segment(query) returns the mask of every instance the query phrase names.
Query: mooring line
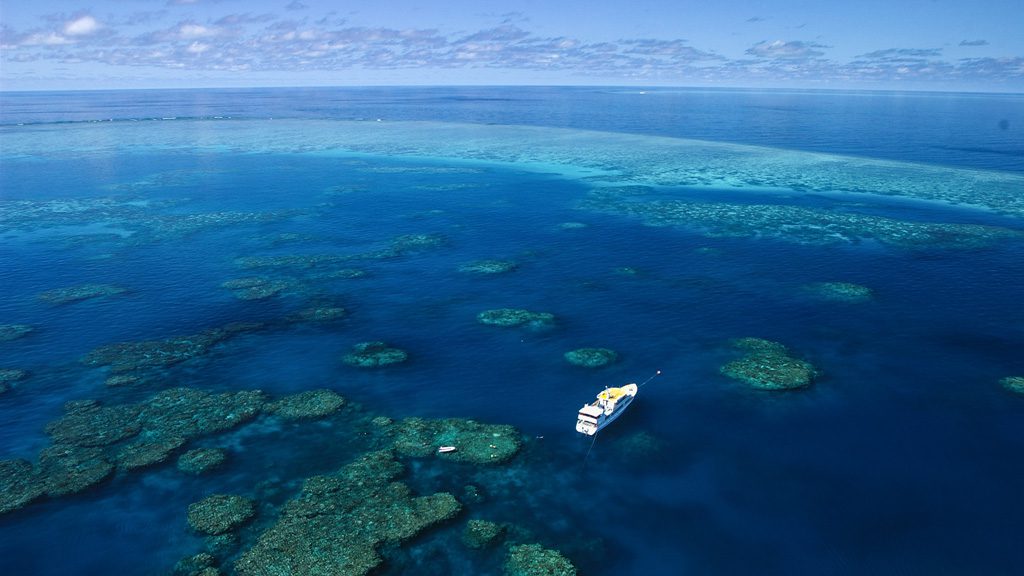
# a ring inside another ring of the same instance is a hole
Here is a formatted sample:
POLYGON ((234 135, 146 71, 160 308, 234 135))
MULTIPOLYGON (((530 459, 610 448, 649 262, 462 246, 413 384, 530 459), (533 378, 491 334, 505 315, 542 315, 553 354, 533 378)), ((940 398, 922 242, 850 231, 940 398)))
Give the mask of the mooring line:
POLYGON ((657 370, 655 373, 642 383, 638 385, 638 389, 648 383, 656 377, 662 374, 661 370, 657 370))

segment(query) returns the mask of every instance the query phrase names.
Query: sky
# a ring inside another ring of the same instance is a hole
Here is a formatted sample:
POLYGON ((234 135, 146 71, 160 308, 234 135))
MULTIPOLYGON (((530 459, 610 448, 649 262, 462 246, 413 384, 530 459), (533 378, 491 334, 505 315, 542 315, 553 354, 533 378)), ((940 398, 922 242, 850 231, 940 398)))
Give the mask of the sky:
POLYGON ((1024 92, 1024 1, 1018 0, 615 0, 53 0, 0 0, 0 90, 114 89, 129 88, 392 85, 601 85, 1024 92))

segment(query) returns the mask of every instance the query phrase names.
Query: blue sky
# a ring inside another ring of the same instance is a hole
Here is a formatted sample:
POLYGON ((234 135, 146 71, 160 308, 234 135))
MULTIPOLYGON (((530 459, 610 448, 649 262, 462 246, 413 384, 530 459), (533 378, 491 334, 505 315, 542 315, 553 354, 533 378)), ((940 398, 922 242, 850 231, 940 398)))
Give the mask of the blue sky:
POLYGON ((327 0, 3 0, 0 11, 0 90, 231 86, 442 84, 572 84, 998 91, 1024 92, 1024 4, 1019 0, 867 0, 840 2, 800 0, 760 1, 692 0, 378 0, 374 2, 327 0))

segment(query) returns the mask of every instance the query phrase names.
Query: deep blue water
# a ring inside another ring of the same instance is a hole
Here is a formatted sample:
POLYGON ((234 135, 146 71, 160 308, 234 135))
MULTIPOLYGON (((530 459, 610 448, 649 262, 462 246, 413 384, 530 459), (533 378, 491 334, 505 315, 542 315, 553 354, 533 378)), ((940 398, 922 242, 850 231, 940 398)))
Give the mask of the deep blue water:
MULTIPOLYGON (((5 214, 23 215, 13 202, 108 198, 141 203, 138 220, 114 219, 149 231, 147 218, 232 211, 277 214, 268 222, 231 223, 135 243, 105 237, 69 238, 90 231, 51 216, 28 227, 0 220, 0 324, 32 324, 32 334, 0 345, 0 366, 32 373, 0 397, 0 458, 33 458, 49 442, 43 430, 67 400, 138 401, 171 384, 218 390, 259 388, 274 396, 325 387, 388 417, 461 417, 515 425, 528 445, 512 465, 490 469, 444 468, 432 460, 407 461, 409 485, 422 494, 477 483, 490 493, 469 515, 527 526, 545 546, 562 550, 585 574, 1024 574, 1024 501, 1019 492, 1024 470, 1024 397, 1003 389, 1000 378, 1024 375, 1024 241, 1012 236, 972 247, 808 244, 765 238, 711 236, 685 226, 653 227, 626 215, 583 209, 590 182, 511 165, 451 158, 162 148, 21 156, 3 150, 24 138, 58 138, 91 122, 113 120, 115 127, 143 120, 154 135, 183 126, 199 135, 245 121, 370 119, 528 125, 710 140, 1024 175, 1024 99, 1018 95, 636 90, 567 88, 381 88, 1 94, 0 99, 0 201, 5 214), (274 321, 326 296, 350 312, 341 323, 279 327, 234 338, 204 356, 168 369, 162 381, 128 388, 104 387, 105 371, 80 364, 81 355, 110 342, 159 339, 242 321, 274 321), (752 390, 718 372, 735 354, 728 341, 749 335, 780 342, 822 371, 809 389, 780 393, 752 390), (367 253, 405 234, 440 234, 445 245, 385 259, 355 259, 344 265, 367 273, 355 279, 316 279, 316 269, 242 269, 238 259, 251 256, 367 253), (622 419, 600 434, 584 467, 589 442, 572 432, 575 409, 602 387, 645 378, 662 369, 622 419), (372 372, 345 366, 339 359, 355 342, 383 339, 410 351, 409 363, 372 372), (478 311, 506 307, 553 312, 558 325, 546 331, 495 328, 475 322, 478 311), (242 301, 219 285, 256 274, 303 284, 266 300, 242 301), (128 293, 57 306, 37 300, 42 291, 85 283, 115 284, 128 293), (809 296, 806 286, 825 281, 853 282, 873 289, 868 303, 831 302, 809 296), (618 351, 619 362, 595 372, 566 364, 564 351, 600 345, 618 351), (458 272, 458 266, 481 259, 514 259, 516 271, 489 277, 458 272), (648 453, 629 448, 639 432, 661 447, 648 453), (615 552, 596 554, 595 541, 615 552)), ((229 465, 211 476, 187 477, 169 463, 115 478, 76 496, 41 501, 0 518, 0 552, 7 574, 161 574, 203 545, 184 522, 187 505, 217 490, 252 495, 261 482, 281 487, 278 501, 293 493, 302 477, 335 470, 353 456, 329 421, 298 425, 262 421, 194 444, 229 447, 229 465)), ((422 535, 388 561, 383 573, 498 573, 501 557, 473 556, 458 544, 460 521, 422 535)), ((1019 216, 868 198, 848 209, 902 221, 973 223, 1024 232, 1019 216)), ((747 193, 749 201, 823 203, 822 198, 762 198, 758 192, 678 188, 658 192, 709 200, 747 193)))

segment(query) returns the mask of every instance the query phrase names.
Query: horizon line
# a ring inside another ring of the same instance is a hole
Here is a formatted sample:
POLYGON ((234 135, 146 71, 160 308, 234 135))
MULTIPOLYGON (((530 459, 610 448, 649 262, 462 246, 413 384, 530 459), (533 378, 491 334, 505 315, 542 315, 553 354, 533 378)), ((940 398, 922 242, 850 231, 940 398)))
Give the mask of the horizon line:
POLYGON ((6 89, 0 83, 0 94, 51 93, 111 92, 126 91, 184 91, 269 90, 332 89, 338 90, 351 89, 396 89, 487 88, 534 88, 627 89, 633 91, 664 91, 671 90, 728 92, 728 91, 821 93, 960 94, 1024 96, 1024 91, 1000 91, 988 89, 935 89, 918 87, 894 88, 778 87, 750 86, 741 85, 731 86, 611 84, 563 84, 523 83, 519 84, 451 83, 447 84, 317 84, 230 86, 125 87, 72 88, 64 89, 6 89))

